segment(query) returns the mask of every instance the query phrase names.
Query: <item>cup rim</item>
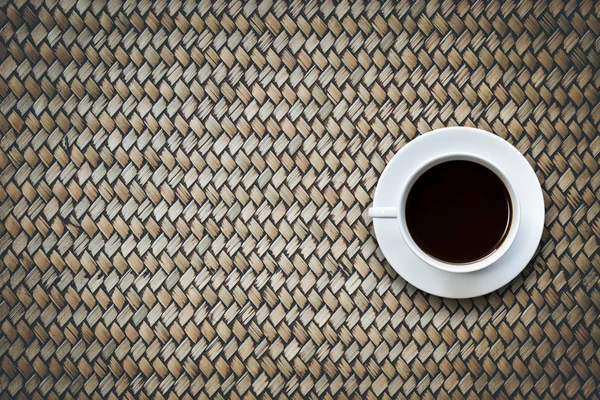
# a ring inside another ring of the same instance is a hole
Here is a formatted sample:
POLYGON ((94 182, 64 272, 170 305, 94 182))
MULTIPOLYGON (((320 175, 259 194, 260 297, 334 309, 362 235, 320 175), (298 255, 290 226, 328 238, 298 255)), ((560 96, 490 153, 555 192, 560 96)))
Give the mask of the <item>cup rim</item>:
POLYGON ((407 180, 401 193, 397 219, 403 238, 413 253, 426 263, 438 269, 455 273, 465 273, 477 271, 492 265, 506 253, 514 241, 520 227, 520 203, 518 195, 513 185, 501 169, 495 164, 475 154, 468 152, 452 152, 439 155, 426 161, 413 171, 407 180), (435 258, 426 253, 414 242, 406 224, 405 213, 406 200, 413 185, 422 174, 433 166, 452 160, 462 160, 475 162, 488 168, 498 176, 506 187, 511 201, 512 211, 511 222, 508 233, 499 247, 489 254, 478 260, 466 263, 456 263, 446 262, 435 258))

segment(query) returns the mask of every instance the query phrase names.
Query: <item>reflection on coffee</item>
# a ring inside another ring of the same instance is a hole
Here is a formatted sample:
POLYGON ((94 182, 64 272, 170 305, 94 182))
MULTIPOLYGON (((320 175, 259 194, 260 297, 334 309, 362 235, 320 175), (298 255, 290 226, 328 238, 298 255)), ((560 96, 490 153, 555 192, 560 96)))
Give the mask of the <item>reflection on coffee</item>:
POLYGON ((502 243, 508 233, 512 216, 511 200, 507 189, 500 178, 492 171, 483 165, 470 161, 459 160, 444 162, 434 166, 425 172, 415 181, 408 194, 405 210, 405 216, 408 229, 413 240, 424 252, 441 261, 455 263, 468 263, 477 261, 493 253, 502 243))

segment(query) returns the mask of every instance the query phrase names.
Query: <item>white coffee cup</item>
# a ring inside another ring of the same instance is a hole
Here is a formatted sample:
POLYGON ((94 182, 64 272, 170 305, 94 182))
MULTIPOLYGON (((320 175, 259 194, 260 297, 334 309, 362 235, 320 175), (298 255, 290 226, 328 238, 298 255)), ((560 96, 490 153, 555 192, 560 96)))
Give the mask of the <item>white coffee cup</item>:
POLYGON ((479 270, 491 265, 502 257, 510 247, 516 237, 520 224, 520 204, 517 192, 504 173, 494 164, 478 156, 468 153, 448 153, 428 160, 413 171, 404 186, 400 188, 400 201, 397 207, 373 207, 368 209, 368 215, 372 218, 393 218, 397 219, 403 238, 413 253, 428 264, 441 270, 457 273, 465 273, 479 270), (435 165, 452 160, 463 160, 475 162, 486 167, 495 173, 501 180, 509 193, 512 209, 512 213, 508 233, 499 247, 486 256, 476 261, 465 263, 458 263, 446 262, 435 258, 424 252, 415 242, 411 236, 406 223, 404 212, 408 195, 412 186, 421 175, 435 165))

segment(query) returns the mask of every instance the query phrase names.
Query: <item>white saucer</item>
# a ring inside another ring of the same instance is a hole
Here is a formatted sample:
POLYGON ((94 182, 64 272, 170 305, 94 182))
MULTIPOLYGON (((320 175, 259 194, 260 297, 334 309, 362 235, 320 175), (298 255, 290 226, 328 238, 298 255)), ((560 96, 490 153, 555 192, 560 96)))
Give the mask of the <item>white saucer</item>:
POLYGON ((451 127, 432 131, 417 138, 406 145, 394 156, 381 175, 375 192, 374 207, 396 207, 399 203, 399 189, 412 171, 427 159, 446 153, 456 151, 467 151, 480 156, 497 165, 505 174, 517 191, 521 205, 521 221, 518 233, 513 243, 506 253, 495 263, 479 271, 458 274, 437 269, 424 262, 411 251, 403 239, 396 219, 377 218, 373 220, 376 238, 385 257, 394 269, 408 282, 420 290, 442 297, 453 298, 469 298, 484 295, 499 289, 511 281, 524 269, 535 253, 541 238, 544 224, 544 204, 542 190, 534 171, 525 158, 516 148, 498 136, 479 129, 462 127, 451 127))

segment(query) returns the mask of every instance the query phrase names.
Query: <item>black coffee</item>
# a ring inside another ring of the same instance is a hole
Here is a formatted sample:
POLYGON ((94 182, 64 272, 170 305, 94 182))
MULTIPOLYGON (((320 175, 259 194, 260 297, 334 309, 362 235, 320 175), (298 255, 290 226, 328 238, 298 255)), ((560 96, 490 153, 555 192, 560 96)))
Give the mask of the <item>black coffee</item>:
POLYGON ((413 185, 408 194, 405 211, 405 216, 408 229, 415 243, 425 252, 431 256, 442 261, 456 263, 467 263, 476 261, 489 255, 499 247, 508 233, 512 216, 510 196, 501 179, 491 170, 477 163, 469 161, 448 161, 434 166, 422 174, 413 185))

